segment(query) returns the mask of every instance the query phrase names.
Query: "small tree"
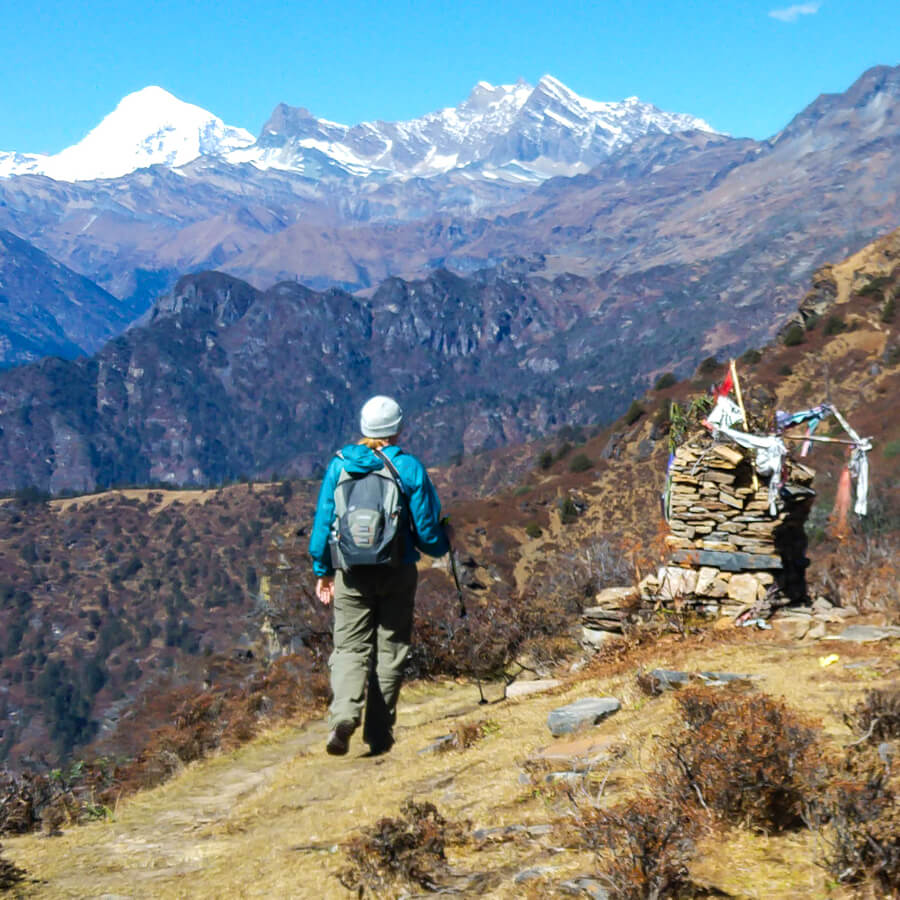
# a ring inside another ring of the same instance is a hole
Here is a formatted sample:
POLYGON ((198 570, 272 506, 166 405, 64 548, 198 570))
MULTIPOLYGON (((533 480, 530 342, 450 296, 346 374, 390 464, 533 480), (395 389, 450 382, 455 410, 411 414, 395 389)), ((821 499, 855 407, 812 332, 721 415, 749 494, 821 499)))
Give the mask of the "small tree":
POLYGON ((676 376, 671 372, 667 372, 658 377, 653 390, 659 391, 674 386, 677 382, 676 376))
POLYGON ((574 473, 579 473, 587 471, 593 467, 593 462, 585 453, 579 453, 573 457, 569 464, 570 471, 574 473))
POLYGON ((625 421, 628 426, 632 425, 645 414, 645 409, 639 401, 635 399, 631 404, 625 415, 625 421))

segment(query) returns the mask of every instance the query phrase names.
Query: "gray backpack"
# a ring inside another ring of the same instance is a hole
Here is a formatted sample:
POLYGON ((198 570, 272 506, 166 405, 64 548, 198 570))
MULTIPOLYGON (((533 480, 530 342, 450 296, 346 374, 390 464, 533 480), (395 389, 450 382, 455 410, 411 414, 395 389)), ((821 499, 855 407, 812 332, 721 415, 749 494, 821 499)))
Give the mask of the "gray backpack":
MULTIPOLYGON (((378 450, 373 450, 384 464, 384 468, 356 476, 343 469, 334 491, 335 512, 331 530, 330 543, 332 566, 343 571, 360 566, 385 565, 397 567, 402 561, 411 525, 408 501, 398 473, 388 458, 378 450)), ((337 457, 344 459, 339 451, 337 457)))

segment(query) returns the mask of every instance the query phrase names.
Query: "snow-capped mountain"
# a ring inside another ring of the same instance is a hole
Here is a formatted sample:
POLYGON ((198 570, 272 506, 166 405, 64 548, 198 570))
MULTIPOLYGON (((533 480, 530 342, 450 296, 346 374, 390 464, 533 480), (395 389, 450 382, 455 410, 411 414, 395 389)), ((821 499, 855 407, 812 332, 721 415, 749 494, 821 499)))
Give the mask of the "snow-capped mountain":
POLYGON ((480 81, 463 103, 403 123, 367 122, 350 127, 314 117, 306 109, 280 105, 265 126, 256 144, 227 154, 229 161, 304 172, 325 157, 353 174, 366 175, 378 172, 402 177, 429 176, 468 166, 477 166, 483 176, 534 179, 586 171, 628 143, 647 134, 694 130, 714 132, 707 122, 689 115, 665 112, 634 97, 618 102, 598 102, 580 96, 548 74, 535 87, 521 80, 515 84, 496 86, 480 81))
POLYGON ((25 154, 7 151, 0 151, 0 178, 15 174, 39 173, 41 164, 47 157, 36 154, 25 154))
POLYGON ((150 86, 124 97, 113 111, 79 142, 55 155, 43 156, 28 154, 0 153, 0 176, 31 173, 43 174, 59 181, 77 181, 120 177, 141 168, 158 164, 175 167, 188 163, 201 155, 221 155, 253 143, 255 138, 249 131, 227 125, 219 118, 198 106, 182 101, 160 87, 150 86))
POLYGON ((314 178, 380 175, 404 178, 432 176, 459 169, 480 178, 535 182, 554 175, 571 175, 586 171, 635 139, 650 134, 693 130, 714 131, 706 122, 690 115, 665 112, 634 97, 618 102, 598 102, 580 96, 548 74, 534 86, 524 82, 496 86, 480 81, 463 103, 405 122, 369 122, 348 126, 317 118, 304 108, 279 104, 256 141, 245 129, 229 126, 210 112, 180 100, 161 88, 152 86, 126 96, 83 140, 53 156, 0 151, 0 177, 21 174, 43 174, 61 182, 119 177, 149 165, 182 166, 202 156, 301 173, 314 178))

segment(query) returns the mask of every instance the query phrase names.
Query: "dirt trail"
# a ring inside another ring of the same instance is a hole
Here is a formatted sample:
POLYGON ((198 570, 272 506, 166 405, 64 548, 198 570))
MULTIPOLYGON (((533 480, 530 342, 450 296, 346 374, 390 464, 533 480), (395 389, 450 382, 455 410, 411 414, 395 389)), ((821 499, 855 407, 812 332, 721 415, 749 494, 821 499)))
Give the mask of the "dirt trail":
POLYGON ((25 865, 30 875, 44 882, 28 888, 27 897, 69 897, 140 898, 253 896, 304 897, 348 896, 334 878, 315 878, 308 865, 309 858, 327 858, 326 870, 336 870, 334 846, 356 825, 374 821, 389 790, 375 789, 378 783, 399 780, 407 790, 430 787, 431 778, 417 785, 408 783, 408 754, 402 751, 403 734, 443 720, 446 733, 448 720, 477 708, 477 690, 452 684, 407 689, 396 752, 372 759, 357 736, 347 758, 334 760, 323 753, 328 728, 323 720, 274 731, 235 752, 193 766, 166 785, 120 803, 113 821, 69 829, 60 837, 32 836, 4 841, 5 852, 25 865))
MULTIPOLYGON (((551 692, 480 706, 475 686, 453 683, 408 685, 402 694, 396 747, 386 756, 370 758, 356 735, 348 757, 335 759, 325 755, 326 724, 322 721, 274 730, 238 750, 190 767, 164 786, 122 801, 111 821, 66 829, 58 838, 37 835, 3 839, 4 853, 36 879, 23 895, 38 898, 348 898, 336 875, 347 863, 336 847, 359 827, 396 814, 408 797, 432 801, 447 818, 469 820, 474 827, 545 824, 566 813, 523 776, 522 761, 550 741, 545 718, 552 708, 583 696, 616 695, 623 709, 591 732, 623 750, 596 773, 610 802, 641 785, 654 756, 657 735, 664 734, 672 717, 672 697, 647 698, 636 686, 637 666, 752 673, 759 676, 762 689, 823 720, 825 735, 841 743, 849 736, 838 715, 899 662, 897 641, 875 646, 839 646, 796 642, 767 633, 737 636, 725 643, 662 641, 620 671, 599 679, 579 675, 551 692), (423 753, 424 748, 459 723, 488 722, 488 736, 466 751, 423 753), (822 667, 822 652, 839 652, 841 663, 822 667)), ((471 879, 463 895, 511 898, 527 895, 515 877, 529 871, 547 871, 547 886, 592 870, 589 853, 562 849, 552 834, 546 838, 447 851, 451 867, 471 879)), ((759 893, 748 893, 734 881, 735 866, 717 870, 713 853, 696 867, 706 882, 737 897, 764 896, 792 897, 825 896, 825 874, 814 862, 813 836, 793 836, 794 844, 753 841, 743 852, 753 859, 759 893)), ((559 896, 546 887, 533 896, 559 896)))

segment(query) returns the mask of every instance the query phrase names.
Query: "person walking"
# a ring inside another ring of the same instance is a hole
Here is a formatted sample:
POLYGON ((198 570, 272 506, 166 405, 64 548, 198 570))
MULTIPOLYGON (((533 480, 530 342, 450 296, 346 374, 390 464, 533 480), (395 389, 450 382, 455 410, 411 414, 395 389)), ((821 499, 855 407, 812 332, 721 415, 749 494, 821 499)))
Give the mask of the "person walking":
POLYGON ((334 648, 329 661, 333 698, 329 712, 330 734, 325 748, 330 755, 346 755, 351 737, 360 724, 366 703, 364 737, 373 756, 392 748, 396 706, 411 639, 419 551, 438 558, 449 551, 449 525, 442 524, 440 500, 422 462, 396 445, 404 421, 400 406, 391 397, 374 396, 363 405, 360 416, 361 442, 343 447, 330 461, 321 486, 309 547, 317 580, 316 591, 319 601, 334 608, 334 648))

